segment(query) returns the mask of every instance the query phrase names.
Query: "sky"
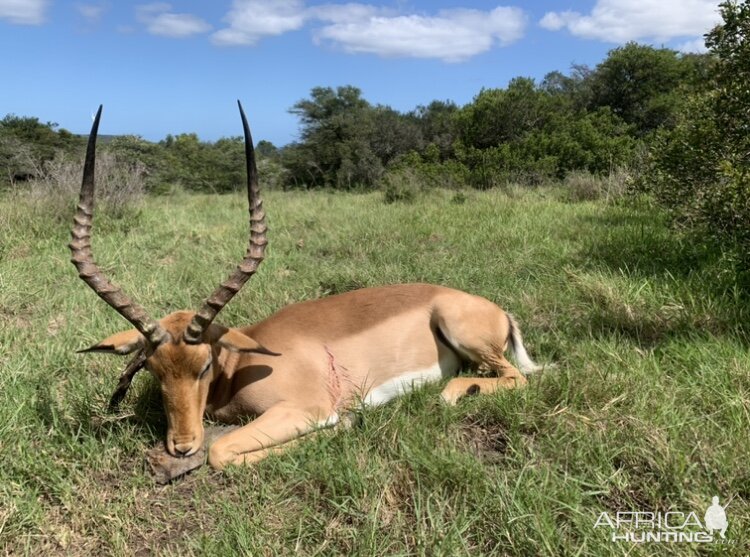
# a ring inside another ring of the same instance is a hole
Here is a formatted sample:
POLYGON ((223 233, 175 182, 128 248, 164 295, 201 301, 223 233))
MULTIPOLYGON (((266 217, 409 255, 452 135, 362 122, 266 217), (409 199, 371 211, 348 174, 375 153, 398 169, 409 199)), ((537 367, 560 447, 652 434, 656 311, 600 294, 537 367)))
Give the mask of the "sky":
POLYGON ((702 35, 719 21, 718 0, 624 0, 550 1, 409 0, 350 2, 299 0, 234 0, 147 2, 104 0, 0 0, 0 118, 8 113, 54 122, 74 133, 88 133, 92 114, 100 103, 104 105, 100 134, 134 134, 155 142, 170 134, 196 132, 204 141, 242 134, 235 99, 242 100, 255 140, 266 139, 280 146, 298 138, 298 121, 288 110, 317 86, 356 85, 368 101, 408 112, 433 100, 450 100, 460 105, 470 102, 482 88, 505 87, 512 77, 525 76, 541 80, 550 70, 569 71, 572 64, 596 65, 606 57, 608 51, 631 40, 686 52, 702 52, 702 35))

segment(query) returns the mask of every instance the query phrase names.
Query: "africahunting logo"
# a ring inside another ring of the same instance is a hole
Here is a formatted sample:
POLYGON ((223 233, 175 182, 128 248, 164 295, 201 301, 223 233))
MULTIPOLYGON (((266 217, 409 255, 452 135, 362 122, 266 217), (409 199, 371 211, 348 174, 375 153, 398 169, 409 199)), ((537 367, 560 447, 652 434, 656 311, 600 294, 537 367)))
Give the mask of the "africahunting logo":
POLYGON ((597 519, 594 528, 607 528, 611 535, 611 541, 631 543, 733 543, 725 537, 729 524, 726 513, 729 503, 723 506, 719 504, 719 496, 714 496, 711 504, 704 513, 702 522, 696 512, 666 511, 618 511, 612 514, 603 511, 597 519))

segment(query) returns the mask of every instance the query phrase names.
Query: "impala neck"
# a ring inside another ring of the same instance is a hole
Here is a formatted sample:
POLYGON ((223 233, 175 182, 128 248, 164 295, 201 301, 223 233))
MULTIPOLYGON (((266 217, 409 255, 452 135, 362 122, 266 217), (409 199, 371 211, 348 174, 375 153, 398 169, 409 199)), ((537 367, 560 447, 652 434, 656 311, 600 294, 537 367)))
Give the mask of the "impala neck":
POLYGON ((239 362, 241 355, 236 352, 232 352, 226 349, 216 347, 214 353, 215 362, 214 373, 209 389, 206 412, 210 414, 222 407, 228 402, 232 395, 231 388, 232 384, 231 380, 239 362))

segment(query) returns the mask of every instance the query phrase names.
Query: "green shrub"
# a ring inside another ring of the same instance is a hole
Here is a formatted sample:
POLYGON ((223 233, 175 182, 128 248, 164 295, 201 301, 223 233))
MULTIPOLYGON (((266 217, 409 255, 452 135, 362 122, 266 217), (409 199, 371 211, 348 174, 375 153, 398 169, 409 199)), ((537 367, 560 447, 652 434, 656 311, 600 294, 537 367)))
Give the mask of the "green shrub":
POLYGON ((640 189, 651 193, 657 201, 669 211, 677 224, 697 230, 702 237, 711 238, 734 251, 741 270, 750 270, 750 139, 747 132, 747 123, 750 119, 750 91, 747 86, 750 76, 750 0, 741 3, 725 2, 720 5, 724 22, 706 35, 706 44, 717 59, 711 70, 714 90, 693 96, 678 116, 676 126, 669 130, 662 129, 657 133, 647 160, 647 168, 638 183, 640 189))
POLYGON ((465 204, 468 199, 467 195, 462 191, 456 191, 451 198, 451 203, 460 205, 465 204))
POLYGON ((58 125, 52 122, 42 123, 35 117, 22 117, 8 114, 0 120, 0 185, 8 185, 41 177, 44 173, 44 166, 61 153, 72 155, 83 148, 83 140, 64 129, 58 129, 58 125))
POLYGON ((423 188, 418 172, 413 169, 407 167, 388 171, 384 176, 381 183, 381 187, 384 195, 384 202, 388 204, 396 202, 413 202, 418 196, 423 188))
POLYGON ((410 152, 400 156, 393 161, 389 167, 388 173, 397 173, 407 170, 412 173, 422 189, 438 188, 449 189, 462 189, 469 184, 470 173, 467 167, 461 162, 455 159, 437 160, 433 157, 435 150, 428 149, 426 153, 421 154, 415 151, 410 152))

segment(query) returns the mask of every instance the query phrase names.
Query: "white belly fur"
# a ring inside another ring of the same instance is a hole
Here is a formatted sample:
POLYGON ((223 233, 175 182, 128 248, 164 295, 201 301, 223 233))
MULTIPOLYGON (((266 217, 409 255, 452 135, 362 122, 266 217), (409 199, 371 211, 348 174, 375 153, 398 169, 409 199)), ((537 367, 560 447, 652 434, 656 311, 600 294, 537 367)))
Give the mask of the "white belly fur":
POLYGON ((425 384, 439 381, 444 378, 453 376, 458 372, 460 361, 455 354, 449 352, 444 354, 440 361, 432 366, 422 369, 405 372, 369 390, 362 400, 366 406, 376 406, 387 402, 425 384))

